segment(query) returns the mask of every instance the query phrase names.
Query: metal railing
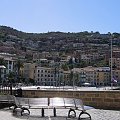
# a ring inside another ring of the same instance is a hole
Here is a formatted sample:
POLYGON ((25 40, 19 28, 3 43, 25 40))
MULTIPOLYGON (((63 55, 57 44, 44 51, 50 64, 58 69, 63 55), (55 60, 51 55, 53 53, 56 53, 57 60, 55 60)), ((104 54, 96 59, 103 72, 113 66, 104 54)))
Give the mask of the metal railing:
POLYGON ((6 84, 0 83, 0 94, 3 95, 12 95, 13 94, 12 85, 13 84, 6 84))

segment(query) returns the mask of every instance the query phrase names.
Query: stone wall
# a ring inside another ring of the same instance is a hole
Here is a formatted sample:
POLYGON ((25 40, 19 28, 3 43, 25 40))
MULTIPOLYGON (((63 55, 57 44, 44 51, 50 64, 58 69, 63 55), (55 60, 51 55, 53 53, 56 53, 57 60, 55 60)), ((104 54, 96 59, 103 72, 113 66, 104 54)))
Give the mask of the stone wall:
POLYGON ((85 105, 94 106, 92 107, 103 109, 111 109, 120 110, 120 91, 114 90, 116 91, 68 91, 64 90, 66 91, 61 90, 63 91, 55 90, 48 90, 50 91, 46 90, 24 90, 23 92, 23 96, 26 97, 66 97, 73 98, 71 97, 82 99, 85 105))

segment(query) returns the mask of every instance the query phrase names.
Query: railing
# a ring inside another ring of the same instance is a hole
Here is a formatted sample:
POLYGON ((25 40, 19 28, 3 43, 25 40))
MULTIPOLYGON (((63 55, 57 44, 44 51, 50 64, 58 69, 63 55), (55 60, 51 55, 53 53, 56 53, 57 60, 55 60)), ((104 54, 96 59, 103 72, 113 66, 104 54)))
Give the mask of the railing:
POLYGON ((0 83, 0 94, 5 95, 12 95, 13 94, 12 85, 10 84, 6 84, 0 83))

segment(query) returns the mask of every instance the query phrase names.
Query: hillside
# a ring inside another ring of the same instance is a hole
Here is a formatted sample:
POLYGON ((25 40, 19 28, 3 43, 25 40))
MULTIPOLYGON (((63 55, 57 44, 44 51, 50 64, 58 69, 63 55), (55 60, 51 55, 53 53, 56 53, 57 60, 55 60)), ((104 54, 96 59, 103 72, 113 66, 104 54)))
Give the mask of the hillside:
MULTIPOLYGON (((15 36, 18 38, 28 40, 43 40, 48 39, 46 40, 50 39, 63 40, 61 39, 74 40, 88 40, 90 41, 96 39, 106 40, 109 39, 110 35, 108 34, 101 34, 98 32, 86 32, 88 31, 76 33, 70 33, 56 32, 40 33, 27 33, 20 31, 17 30, 10 27, 4 26, 0 26, 0 39, 1 37, 3 38, 10 35, 15 36)), ((119 38, 120 36, 120 34, 118 33, 113 33, 115 38, 119 38)))

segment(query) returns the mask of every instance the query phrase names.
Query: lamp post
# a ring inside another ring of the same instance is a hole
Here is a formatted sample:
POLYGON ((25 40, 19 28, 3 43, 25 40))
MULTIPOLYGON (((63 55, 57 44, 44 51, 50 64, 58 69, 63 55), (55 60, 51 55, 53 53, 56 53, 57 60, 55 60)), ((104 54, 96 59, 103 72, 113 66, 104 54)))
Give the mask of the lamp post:
POLYGON ((73 91, 75 87, 75 71, 73 67, 73 91))
POLYGON ((112 62, 112 48, 113 50, 112 43, 112 36, 111 38, 111 89, 113 89, 113 82, 112 78, 113 80, 113 76, 112 65, 113 67, 112 62))

